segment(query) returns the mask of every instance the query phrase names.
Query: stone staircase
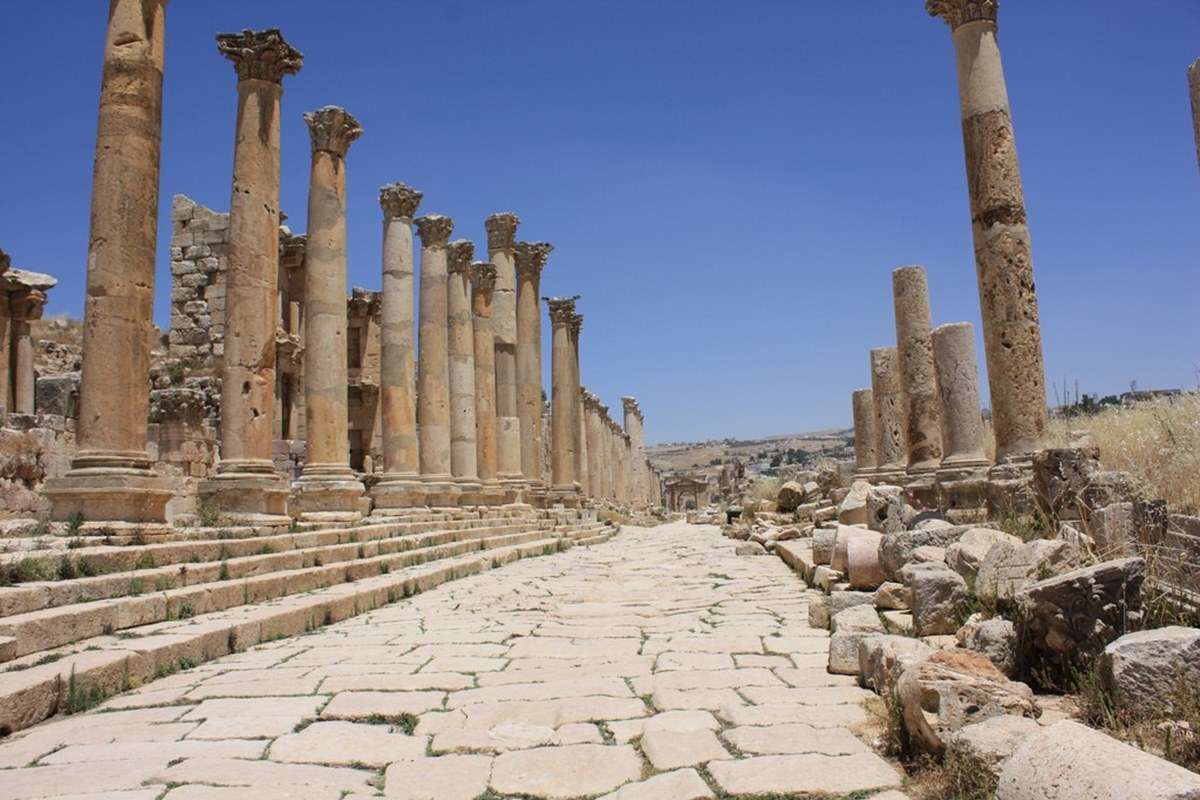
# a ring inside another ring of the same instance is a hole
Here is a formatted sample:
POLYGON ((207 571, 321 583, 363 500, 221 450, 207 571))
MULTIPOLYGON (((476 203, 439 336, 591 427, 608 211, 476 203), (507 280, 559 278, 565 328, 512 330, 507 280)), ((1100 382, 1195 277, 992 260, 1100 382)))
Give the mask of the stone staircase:
POLYGON ((71 540, 66 548, 0 553, 0 566, 10 585, 0 586, 0 663, 0 708, 0 736, 32 725, 56 713, 80 710, 108 696, 187 667, 273 639, 298 635, 457 579, 524 558, 607 541, 616 530, 608 524, 584 520, 578 512, 554 510, 513 515, 435 514, 336 528, 258 535, 249 530, 183 529, 165 543, 90 546, 87 540, 71 540))

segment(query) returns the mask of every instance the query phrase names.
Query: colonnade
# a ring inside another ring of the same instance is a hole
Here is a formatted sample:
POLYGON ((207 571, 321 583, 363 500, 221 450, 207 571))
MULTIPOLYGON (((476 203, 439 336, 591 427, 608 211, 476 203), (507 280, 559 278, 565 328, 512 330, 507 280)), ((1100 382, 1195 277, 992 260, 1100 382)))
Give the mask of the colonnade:
MULTIPOLYGON (((275 29, 218 35, 218 51, 234 63, 237 80, 237 116, 231 201, 219 461, 213 476, 199 485, 199 497, 227 523, 278 525, 293 518, 344 523, 371 513, 390 516, 428 507, 614 504, 645 507, 656 495, 645 458, 640 408, 624 430, 580 383, 579 341, 582 322, 573 298, 552 300, 552 487, 542 479, 542 374, 540 278, 553 246, 516 240, 518 216, 505 211, 486 218, 488 261, 475 261, 475 246, 468 240, 450 241, 455 222, 439 213, 415 217, 423 193, 400 182, 379 190, 383 220, 381 384, 383 465, 370 490, 350 466, 347 397, 347 290, 346 203, 350 145, 364 132, 353 114, 330 105, 304 115, 311 142, 305 297, 305 410, 307 457, 300 477, 290 485, 272 461, 276 338, 283 329, 278 318, 280 139, 282 79, 299 71, 304 57, 275 29), (420 239, 420 270, 415 267, 413 227, 420 239)), ((166 0, 113 0, 107 35, 93 188, 78 451, 69 474, 48 484, 55 519, 84 515, 88 528, 137 525, 144 536, 164 532, 170 487, 152 471, 146 443, 150 338, 156 243, 166 0)))

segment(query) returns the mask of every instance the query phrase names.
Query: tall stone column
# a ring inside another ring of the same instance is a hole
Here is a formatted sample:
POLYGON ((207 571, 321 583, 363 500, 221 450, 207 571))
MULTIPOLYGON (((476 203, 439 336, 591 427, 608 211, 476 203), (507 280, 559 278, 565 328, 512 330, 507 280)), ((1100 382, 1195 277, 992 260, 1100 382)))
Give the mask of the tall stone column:
POLYGON ((36 376, 31 322, 41 318, 47 298, 44 292, 37 290, 25 290, 11 295, 10 301, 13 348, 13 395, 14 411, 19 414, 34 414, 35 410, 36 376))
POLYGON ((118 531, 122 523, 141 523, 143 537, 165 532, 165 506, 173 492, 151 470, 146 445, 149 402, 148 385, 158 209, 166 0, 110 0, 94 165, 84 314, 83 359, 76 454, 65 477, 47 482, 45 490, 51 501, 53 519, 84 518, 87 532, 108 528, 118 531))
MULTIPOLYGON (((4 415, 12 408, 11 327, 11 314, 9 296, 8 292, 0 292, 0 425, 3 425, 4 415)), ((10 256, 0 248, 0 277, 11 268, 10 256)))
POLYGON ((356 119, 342 108, 327 106, 303 116, 310 129, 312 147, 305 278, 305 317, 306 335, 304 377, 306 401, 307 458, 301 477, 294 483, 294 501, 301 518, 328 521, 351 521, 359 519, 365 509, 364 486, 350 467, 348 430, 347 349, 346 156, 349 147, 363 131, 356 119))
POLYGON ((288 488, 285 478, 275 470, 273 459, 278 313, 278 273, 280 265, 280 115, 283 77, 298 72, 303 56, 285 41, 277 29, 218 35, 218 50, 233 62, 237 76, 238 103, 229 225, 229 252, 226 287, 220 450, 215 476, 199 486, 200 501, 230 523, 280 525, 288 520, 288 488))
POLYGON ((527 482, 535 488, 543 486, 541 456, 543 436, 542 423, 542 392, 540 290, 540 276, 553 246, 543 242, 519 242, 515 249, 517 282, 516 303, 517 337, 516 356, 518 399, 521 434, 521 456, 522 472, 527 482))
POLYGON ((601 487, 601 495, 605 500, 612 501, 613 493, 613 479, 612 464, 613 454, 612 439, 613 435, 609 415, 609 408, 597 398, 602 460, 601 487))
POLYGON ((572 350, 571 368, 573 385, 576 389, 572 409, 573 422, 572 427, 574 443, 572 448, 575 456, 575 483, 583 494, 587 494, 586 438, 582 432, 582 390, 579 347, 583 316, 577 313, 572 316, 569 326, 569 334, 572 350))
POLYGON ((510 211, 487 216, 485 227, 487 232, 489 260, 496 268, 495 288, 493 299, 493 327, 495 342, 497 467, 499 479, 506 490, 506 502, 513 503, 521 500, 524 484, 521 463, 521 436, 517 376, 517 332, 515 250, 515 235, 520 219, 510 211))
POLYGON ((383 430, 382 447, 384 471, 371 491, 376 513, 385 515, 394 510, 419 506, 423 500, 423 491, 418 479, 414 334, 414 270, 412 220, 423 196, 421 192, 401 183, 391 183, 380 188, 380 202, 383 213, 383 247, 382 266, 380 399, 383 430))
POLYGON ((933 356, 931 335, 932 323, 928 287, 924 267, 906 266, 893 271, 893 290, 898 359, 900 371, 907 445, 907 472, 911 475, 931 474, 940 466, 942 455, 941 407, 933 356))
POLYGON ((585 399, 586 392, 581 388, 579 392, 576 417, 578 421, 576 438, 578 451, 578 459, 577 475, 582 495, 586 498, 591 498, 593 494, 591 488, 591 469, 590 452, 587 431, 587 413, 585 399))
POLYGON ((877 466, 876 457, 877 442, 875 428, 875 413, 872 389, 860 389, 853 392, 852 399, 853 420, 855 437, 855 477, 868 478, 874 475, 877 466))
POLYGON ((645 484, 644 465, 645 461, 644 444, 644 421, 642 412, 636 398, 629 396, 622 397, 624 412, 624 427, 630 438, 631 454, 630 466, 629 503, 638 506, 645 506, 647 501, 644 491, 645 484))
POLYGON ((898 360, 897 347, 885 347, 870 350, 870 362, 875 420, 877 475, 882 482, 892 482, 900 480, 903 476, 907 461, 907 446, 903 410, 903 399, 898 360))
POLYGON ((604 449, 598 397, 585 391, 583 397, 586 442, 588 459, 588 494, 595 500, 604 498, 603 476, 604 472, 604 449))
POLYGON ((1044 442, 1047 424, 1045 373, 1029 233, 1014 136, 997 35, 998 0, 926 0, 928 13, 945 19, 952 31, 956 55, 975 254, 998 460, 1027 460, 1044 442))
POLYGON ((942 464, 944 469, 968 469, 986 466, 988 462, 984 450, 984 438, 973 326, 967 322, 943 324, 932 331, 933 354, 936 365, 942 406, 945 453, 942 464))
POLYGON ((574 356, 570 330, 575 312, 575 298, 547 298, 552 326, 552 415, 551 419, 552 471, 551 502, 560 502, 569 507, 578 504, 578 486, 575 473, 575 443, 576 429, 574 409, 579 390, 574 386, 573 371, 574 356))
POLYGON ((447 242, 453 230, 453 220, 442 215, 430 214, 415 220, 422 242, 419 299, 420 318, 419 323, 417 388, 417 415, 419 439, 419 466, 429 505, 443 507, 457 505, 458 489, 452 482, 449 395, 447 242))
POLYGON ((493 307, 497 269, 492 263, 476 261, 471 266, 471 272, 475 383, 477 464, 479 478, 482 485, 482 502, 491 506, 503 502, 505 497, 498 475, 495 350, 495 339, 493 325, 493 307))
POLYGON ((1200 160, 1200 58, 1189 66, 1188 71, 1188 76, 1193 118, 1194 135, 1196 143, 1198 160, 1200 160))
POLYGON ((471 265, 474 259, 474 245, 468 240, 457 240, 447 246, 448 272, 448 338, 451 453, 451 473, 460 493, 460 505, 475 505, 479 503, 481 487, 478 477, 477 456, 477 433, 473 319, 471 301, 471 265))

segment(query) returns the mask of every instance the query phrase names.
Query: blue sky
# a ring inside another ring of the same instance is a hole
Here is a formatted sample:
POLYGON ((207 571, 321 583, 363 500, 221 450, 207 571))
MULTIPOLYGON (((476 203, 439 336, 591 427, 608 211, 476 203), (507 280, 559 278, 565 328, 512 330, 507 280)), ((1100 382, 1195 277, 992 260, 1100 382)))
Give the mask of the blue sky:
MULTIPOLYGON (((276 25, 306 56, 304 70, 284 83, 282 205, 296 230, 304 229, 310 146, 301 113, 326 104, 344 105, 366 128, 348 158, 350 283, 378 289, 381 237, 377 187, 400 179, 425 191, 422 211, 446 213, 483 250, 483 218, 492 211, 513 209, 523 218, 520 237, 554 242, 542 294, 581 294, 583 379, 616 410, 623 393, 640 397, 650 442, 729 436, 746 437, 850 424, 850 391, 868 383, 868 349, 894 341, 890 273, 895 266, 920 262, 929 272, 935 323, 979 319, 950 34, 917 0, 881 0, 852 4, 765 0, 735 4, 703 0, 579 2, 541 1, 411 3, 356 0, 177 0, 169 6, 156 320, 169 322, 169 198, 180 192, 221 211, 228 207, 236 99, 234 69, 215 51, 215 33, 276 25)), ((1094 0, 1086 4, 1006 0, 1000 30, 1031 224, 1049 381, 1076 380, 1087 392, 1196 385, 1200 354, 1196 307, 1200 296, 1200 184, 1184 69, 1200 52, 1200 5, 1192 0, 1094 0)), ((6 102, 0 189, 0 245, 21 266, 58 275, 47 312, 81 312, 91 175, 106 3, 26 3, 4 9, 10 26, 46 34, 10 37, 0 54, 0 86, 6 102)))

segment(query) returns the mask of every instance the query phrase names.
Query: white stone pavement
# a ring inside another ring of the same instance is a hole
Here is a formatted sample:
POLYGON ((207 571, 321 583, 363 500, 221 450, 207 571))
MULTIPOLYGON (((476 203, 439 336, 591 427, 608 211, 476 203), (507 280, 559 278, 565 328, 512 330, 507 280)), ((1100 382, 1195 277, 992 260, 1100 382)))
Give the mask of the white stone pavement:
POLYGON ((850 732, 866 718, 860 702, 869 695, 847 677, 826 674, 827 632, 809 628, 801 583, 774 557, 738 557, 716 528, 678 523, 652 529, 628 528, 607 544, 524 561, 456 582, 301 637, 273 642, 153 682, 84 714, 56 719, 0 742, 0 800, 52 797, 85 800, 332 800, 380 797, 422 800, 603 797, 618 800, 679 800, 774 793, 860 798, 900 786, 899 774, 850 732))

